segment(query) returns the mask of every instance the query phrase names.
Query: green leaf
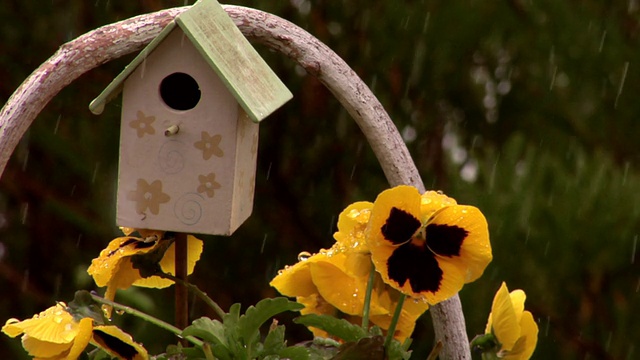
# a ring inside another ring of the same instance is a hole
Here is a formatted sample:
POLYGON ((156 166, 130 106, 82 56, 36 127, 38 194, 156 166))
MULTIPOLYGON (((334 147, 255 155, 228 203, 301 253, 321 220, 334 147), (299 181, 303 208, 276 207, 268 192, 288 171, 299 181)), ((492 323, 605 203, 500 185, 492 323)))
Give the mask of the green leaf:
POLYGON ((258 340, 260 327, 268 320, 278 314, 287 311, 296 311, 302 309, 303 305, 289 300, 280 296, 279 298, 267 299, 263 299, 254 306, 250 306, 244 315, 242 315, 238 321, 238 334, 248 348, 251 348, 258 340))
POLYGON ((277 355, 278 360, 279 359, 305 360, 310 360, 311 358, 310 354, 310 350, 302 346, 292 346, 280 350, 277 355))
POLYGON ((193 323, 182 331, 182 337, 193 336, 202 339, 202 340, 212 344, 212 350, 215 356, 221 359, 233 359, 233 351, 229 347, 226 325, 216 320, 212 320, 206 317, 202 317, 193 321, 193 323))
POLYGON ((271 328, 266 337, 264 343, 263 354, 266 355, 276 354, 280 350, 286 348, 285 339, 285 327, 281 325, 271 328))
POLYGON ((294 319, 294 323, 302 324, 302 325, 315 327, 323 330, 334 336, 338 337, 346 342, 356 342, 362 338, 367 337, 367 332, 359 326, 351 323, 344 319, 339 319, 327 315, 309 314, 294 319))

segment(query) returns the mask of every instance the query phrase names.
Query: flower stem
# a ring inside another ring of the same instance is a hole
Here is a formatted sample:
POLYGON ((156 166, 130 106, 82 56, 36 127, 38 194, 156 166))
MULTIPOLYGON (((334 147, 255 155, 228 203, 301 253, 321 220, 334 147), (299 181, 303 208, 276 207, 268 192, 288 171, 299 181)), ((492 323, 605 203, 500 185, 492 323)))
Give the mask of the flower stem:
POLYGON ((405 294, 401 294, 399 299, 391 322, 389 327, 387 331, 387 336, 385 340, 384 347, 387 348, 391 342, 393 338, 397 324, 399 319, 406 296, 405 294))
POLYGON ((371 268, 368 281, 367 286, 364 302, 362 320, 362 328, 366 331, 368 331, 369 321, 370 306, 373 288, 375 277, 375 265, 371 261, 371 268))
MULTIPOLYGON (((94 294, 91 294, 92 299, 99 303, 108 305, 116 309, 137 317, 149 322, 157 326, 173 333, 177 336, 181 337, 182 330, 172 325, 154 317, 138 310, 103 298, 94 294)), ((188 335, 185 339, 197 346, 201 347, 203 345, 202 341, 188 335)))
POLYGON ((224 310, 213 300, 205 293, 201 290, 195 285, 184 281, 172 275, 167 273, 160 272, 156 274, 157 276, 171 280, 186 287, 213 309, 219 318, 222 319, 225 314, 224 310))

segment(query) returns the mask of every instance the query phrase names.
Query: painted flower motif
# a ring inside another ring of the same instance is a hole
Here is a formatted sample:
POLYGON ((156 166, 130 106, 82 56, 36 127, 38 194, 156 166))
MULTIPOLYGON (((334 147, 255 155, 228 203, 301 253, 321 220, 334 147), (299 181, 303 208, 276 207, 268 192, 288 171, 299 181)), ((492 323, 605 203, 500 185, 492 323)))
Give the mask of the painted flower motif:
POLYGON ((152 125, 155 120, 155 116, 147 116, 141 111, 137 111, 137 120, 132 120, 129 124, 130 127, 136 130, 137 136, 138 138, 142 138, 146 134, 153 135, 155 134, 155 130, 152 125))
MULTIPOLYGON (((300 256, 298 264, 286 267, 270 282, 282 295, 294 297, 305 306, 301 314, 315 313, 335 315, 339 313, 346 314, 351 321, 359 322, 363 314, 364 302, 369 274, 371 270, 371 257, 364 238, 364 233, 372 205, 367 202, 359 202, 349 206, 339 215, 338 230, 334 236, 336 243, 329 250, 321 249, 318 254, 300 256)), ((385 284, 380 276, 376 275, 370 306, 370 321, 383 329, 388 329, 396 306, 401 294, 385 284)), ((402 341, 411 335, 417 319, 429 307, 425 302, 405 302, 394 337, 402 341)), ((318 329, 310 328, 314 335, 326 337, 326 333, 318 329)))
POLYGON ((526 360, 530 358, 534 351, 537 344, 538 331, 538 327, 531 313, 524 310, 524 303, 527 295, 520 289, 509 292, 504 281, 494 298, 485 333, 493 335, 497 343, 493 350, 497 350, 497 354, 498 358, 511 360, 526 360))
MULTIPOLYGON (((140 230, 141 237, 124 236, 114 239, 109 244, 91 264, 87 271, 93 278, 98 287, 107 287, 104 297, 110 300, 114 300, 117 289, 126 289, 132 286, 136 286, 156 288, 164 288, 174 284, 171 280, 145 274, 141 274, 141 270, 135 267, 134 261, 142 262, 146 260, 152 263, 158 263, 163 272, 175 275, 175 247, 173 241, 162 239, 164 232, 148 230, 140 230)), ((201 240, 189 235, 187 239, 188 254, 187 258, 189 275, 193 272, 196 263, 199 259, 204 245, 201 240)), ((124 228, 125 235, 131 235, 133 229, 124 228)), ((106 311, 110 312, 108 306, 106 311)))
POLYGON ((59 303, 28 320, 9 319, 3 327, 2 332, 11 337, 16 337, 22 335, 22 344, 29 355, 38 359, 57 360, 74 360, 78 358, 90 342, 104 350, 111 355, 120 359, 143 360, 148 359, 148 354, 142 346, 134 342, 130 336, 115 326, 109 325, 93 325, 93 319, 87 317, 77 320, 68 312, 65 303, 59 303))
POLYGON ((366 232, 368 244, 376 269, 387 284, 412 297, 426 300, 429 304, 435 304, 456 294, 465 283, 471 282, 479 278, 492 258, 487 222, 482 213, 476 207, 459 205, 452 199, 438 192, 430 191, 421 196, 416 188, 409 186, 399 186, 383 191, 377 198, 371 211, 371 217, 366 232))
POLYGON ((160 180, 156 180, 150 183, 143 179, 138 179, 136 185, 136 190, 130 191, 127 195, 127 199, 136 202, 136 212, 143 215, 148 208, 152 214, 156 215, 159 213, 160 205, 170 201, 170 196, 162 191, 163 184, 160 180))
POLYGON ((196 190, 200 193, 206 193, 209 198, 213 198, 215 190, 220 188, 221 186, 215 179, 215 173, 210 173, 207 175, 199 175, 198 178, 200 184, 196 190))
POLYGON ((224 157, 224 152, 220 147, 220 143, 223 137, 219 134, 212 136, 206 131, 201 131, 201 140, 197 141, 194 145, 195 147, 203 152, 203 159, 208 160, 214 155, 218 157, 224 157))

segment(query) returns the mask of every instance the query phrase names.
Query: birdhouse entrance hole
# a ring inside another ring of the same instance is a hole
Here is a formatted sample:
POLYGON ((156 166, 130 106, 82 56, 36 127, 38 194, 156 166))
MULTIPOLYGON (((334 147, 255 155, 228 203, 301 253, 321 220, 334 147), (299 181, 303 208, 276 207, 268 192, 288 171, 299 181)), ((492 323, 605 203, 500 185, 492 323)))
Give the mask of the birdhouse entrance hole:
POLYGON ((186 73, 176 72, 165 77, 160 84, 160 94, 162 99, 166 105, 175 110, 189 110, 195 107, 198 103, 201 97, 200 87, 195 79, 186 73))

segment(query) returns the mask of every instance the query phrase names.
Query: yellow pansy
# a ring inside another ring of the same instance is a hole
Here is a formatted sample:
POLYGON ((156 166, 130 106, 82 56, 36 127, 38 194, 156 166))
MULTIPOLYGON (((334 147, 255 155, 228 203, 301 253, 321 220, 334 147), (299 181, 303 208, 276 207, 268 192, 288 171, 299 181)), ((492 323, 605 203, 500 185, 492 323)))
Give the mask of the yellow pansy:
POLYGON ((11 337, 16 337, 22 335, 22 344, 29 355, 38 359, 55 360, 76 360, 90 342, 119 359, 144 360, 148 359, 148 354, 142 346, 134 342, 130 336, 114 326, 108 325, 94 326, 92 318, 83 318, 78 321, 67 311, 65 303, 59 303, 27 320, 9 319, 3 327, 2 332, 11 337), (106 331, 114 337, 105 342, 101 335, 106 331))
MULTIPOLYGON (((100 256, 94 259, 87 271, 93 278, 98 287, 108 286, 104 296, 108 300, 114 300, 117 289, 126 289, 133 285, 143 287, 164 288, 172 285, 173 281, 155 276, 143 276, 134 265, 134 260, 145 255, 153 260, 154 255, 158 257, 158 263, 162 271, 174 275, 175 273, 175 251, 174 242, 162 238, 165 232, 146 230, 139 230, 141 237, 126 236, 117 238, 111 241, 105 249, 101 251, 100 256)), ((187 239, 188 253, 187 258, 189 275, 193 272, 196 263, 199 259, 204 245, 201 240, 189 235, 187 239)), ((134 230, 130 228, 122 228, 123 232, 129 236, 134 230)))
POLYGON ((526 360, 530 358, 534 351, 537 344, 538 331, 538 327, 532 315, 529 311, 524 310, 524 303, 527 295, 521 290, 515 290, 510 293, 504 281, 494 298, 491 311, 485 331, 486 334, 493 334, 498 343, 498 357, 510 360, 526 360))
MULTIPOLYGON (((371 269, 371 256, 364 237, 364 231, 369 220, 372 203, 366 202, 358 202, 349 206, 339 215, 338 230, 334 235, 336 242, 329 250, 322 249, 319 253, 309 256, 303 256, 297 264, 285 268, 270 282, 282 295, 294 297, 306 307, 300 313, 305 314, 311 313, 335 315, 339 313, 346 314, 350 321, 361 323, 368 280, 371 269)), ((388 328, 400 294, 382 282, 382 278, 376 274, 370 305, 370 321, 384 329, 388 328)), ((417 319, 428 307, 427 303, 420 302, 404 306, 395 337, 401 341, 411 335, 417 319)), ((320 330, 311 328, 315 336, 327 336, 320 330)))
POLYGON ((366 236, 374 265, 386 283, 411 297, 426 300, 431 305, 447 299, 457 293, 464 284, 479 278, 492 258, 487 222, 482 213, 476 207, 459 205, 452 199, 438 192, 431 191, 421 195, 415 187, 402 185, 382 192, 377 198, 371 211, 371 217, 367 227, 366 236))

